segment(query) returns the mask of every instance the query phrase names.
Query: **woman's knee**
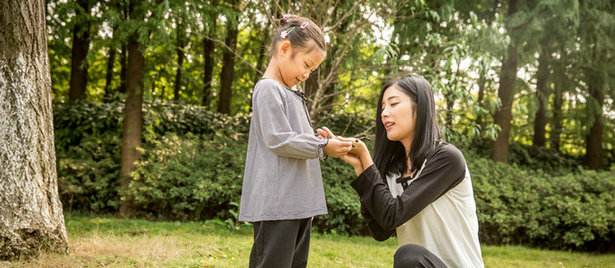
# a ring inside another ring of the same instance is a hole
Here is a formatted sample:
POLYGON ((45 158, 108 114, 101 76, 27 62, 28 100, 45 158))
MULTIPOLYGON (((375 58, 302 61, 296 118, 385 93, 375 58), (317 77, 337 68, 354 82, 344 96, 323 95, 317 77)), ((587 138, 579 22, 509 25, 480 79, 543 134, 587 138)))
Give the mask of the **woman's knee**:
POLYGON ((442 261, 436 256, 428 250, 420 245, 414 244, 407 244, 400 247, 396 252, 394 256, 394 268, 419 267, 446 267, 442 261))

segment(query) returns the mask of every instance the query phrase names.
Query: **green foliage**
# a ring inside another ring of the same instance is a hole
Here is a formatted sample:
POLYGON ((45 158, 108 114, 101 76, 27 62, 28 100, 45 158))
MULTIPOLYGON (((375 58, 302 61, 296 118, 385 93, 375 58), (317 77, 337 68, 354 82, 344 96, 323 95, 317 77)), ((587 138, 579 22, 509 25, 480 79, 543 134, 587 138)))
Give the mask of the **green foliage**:
POLYGON ((64 208, 70 211, 75 210, 90 211, 99 213, 115 211, 118 207, 119 203, 118 195, 119 185, 117 178, 119 174, 121 125, 119 119, 122 113, 119 103, 110 103, 112 104, 79 102, 72 103, 54 102, 53 108, 54 116, 54 128, 59 192, 64 208))
POLYGON ((340 234, 369 234, 363 222, 362 216, 360 214, 360 203, 357 195, 350 185, 350 182, 356 177, 353 168, 340 159, 334 158, 330 158, 321 163, 322 172, 328 211, 327 215, 317 217, 314 222, 314 227, 321 232, 328 232, 340 234))
MULTIPOLYGON (((577 169, 575 161, 548 151, 530 152, 518 151, 513 146, 513 153, 523 166, 496 163, 471 153, 465 154, 472 177, 480 226, 481 241, 488 244, 524 244, 550 248, 605 251, 612 250, 615 230, 615 170, 599 172, 577 169), (541 156, 532 159, 528 154, 541 156)), ((195 106, 153 102, 145 104, 145 134, 142 155, 128 190, 143 216, 154 219, 207 220, 232 231, 238 226, 237 216, 247 144, 248 116, 242 115, 232 117, 215 114, 195 106)), ((65 209, 104 213, 116 211, 119 203, 119 138, 121 134, 122 103, 97 104, 84 102, 67 103, 55 102, 54 110, 59 189, 65 209)), ((329 214, 315 218, 314 227, 319 232, 357 235, 367 233, 360 212, 359 199, 349 183, 355 177, 353 169, 341 160, 332 158, 321 163, 329 214)), ((322 117, 321 121, 339 134, 370 133, 371 119, 358 115, 353 115, 346 118, 339 116, 335 118, 322 117)), ((368 139, 368 146, 374 147, 368 139)))
POLYGON ((615 236, 615 170, 602 172, 588 171, 556 177, 551 176, 539 170, 535 171, 524 170, 516 166, 493 162, 485 159, 475 158, 468 162, 473 181, 480 225, 480 240, 489 244, 523 244, 549 248, 600 251, 612 250, 615 236))
MULTIPOLYGON (((119 207, 119 194, 120 144, 123 114, 123 102, 100 103, 80 101, 71 103, 57 101, 53 103, 55 140, 59 189, 62 202, 67 210, 89 211, 99 213, 113 212, 119 207)), ((144 104, 144 154, 148 153, 152 146, 159 145, 165 133, 194 133, 194 135, 206 134, 214 137, 227 136, 233 139, 239 139, 243 133, 247 133, 249 118, 244 115, 229 117, 205 111, 202 107, 169 103, 152 102, 144 104)), ((201 154, 206 154, 206 150, 201 150, 201 154)))
POLYGON ((173 133, 163 136, 159 140, 155 140, 144 148, 141 161, 137 163, 137 169, 133 173, 134 180, 129 187, 129 194, 134 198, 135 202, 148 217, 166 219, 195 220, 211 219, 215 217, 224 218, 237 217, 230 213, 229 209, 234 209, 232 203, 237 204, 240 200, 243 169, 247 147, 247 135, 215 135, 208 137, 200 137, 190 134, 183 137, 173 133))
POLYGON ((509 154, 510 163, 518 164, 524 168, 535 170, 540 169, 551 175, 563 175, 571 173, 575 173, 581 170, 582 160, 577 157, 566 155, 551 148, 540 147, 523 145, 518 143, 513 143, 510 147, 510 156, 509 154))

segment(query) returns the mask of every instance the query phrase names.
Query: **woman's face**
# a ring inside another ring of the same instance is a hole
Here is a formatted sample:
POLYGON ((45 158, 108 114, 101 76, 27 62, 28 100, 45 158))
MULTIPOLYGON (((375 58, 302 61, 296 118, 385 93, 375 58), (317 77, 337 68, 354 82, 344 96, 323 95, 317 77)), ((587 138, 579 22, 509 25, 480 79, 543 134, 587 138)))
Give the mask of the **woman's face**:
POLYGON ((397 85, 393 85, 385 90, 381 105, 381 119, 387 134, 387 138, 392 141, 400 141, 407 147, 411 142, 414 135, 414 131, 416 118, 414 104, 409 96, 401 90, 399 89, 397 85))

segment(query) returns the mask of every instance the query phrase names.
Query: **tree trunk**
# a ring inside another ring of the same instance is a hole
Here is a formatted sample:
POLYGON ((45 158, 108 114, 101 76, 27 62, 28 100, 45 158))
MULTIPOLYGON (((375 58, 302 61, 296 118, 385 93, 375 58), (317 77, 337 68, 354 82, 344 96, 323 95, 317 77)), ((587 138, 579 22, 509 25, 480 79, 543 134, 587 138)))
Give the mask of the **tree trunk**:
MULTIPOLYGON (((588 83, 589 90, 592 98, 587 101, 588 115, 594 117, 588 120, 589 125, 588 126, 589 131, 586 136, 586 149, 585 162, 588 168, 596 170, 602 168, 602 154, 603 156, 602 141, 603 126, 602 119, 602 113, 604 102, 604 95, 602 90, 603 78, 603 74, 591 74, 588 83), (594 105, 592 105, 592 101, 595 101, 594 105)), ((591 72, 596 72, 592 70, 591 72)))
MULTIPOLYGON (((500 76, 500 84, 498 90, 498 96, 500 99, 502 105, 496 111, 494 115, 494 123, 500 126, 500 131, 495 141, 492 146, 492 160, 499 162, 507 162, 509 150, 509 137, 511 125, 512 113, 512 105, 514 98, 514 85, 517 75, 517 51, 515 38, 511 38, 512 40, 507 49, 508 55, 503 58, 500 76)), ((510 0, 507 13, 509 18, 517 12, 516 0, 510 0)), ((509 35, 512 37, 514 34, 512 31, 509 35)))
POLYGON ((562 110, 563 102, 562 89, 563 83, 559 82, 556 82, 556 86, 554 92, 553 111, 552 126, 552 130, 550 135, 551 147, 560 152, 560 142, 562 130, 562 119, 563 114, 562 110))
POLYGON ((178 102, 179 98, 181 87, 181 81, 183 64, 184 56, 184 47, 182 35, 183 35, 181 24, 181 20, 179 20, 178 23, 176 31, 177 31, 177 45, 176 50, 178 61, 178 65, 176 73, 175 83, 174 96, 174 100, 178 102))
POLYGON ((203 79, 204 85, 202 103, 203 106, 207 107, 210 101, 209 97, 211 89, 213 77, 214 59, 215 47, 213 41, 207 38, 208 37, 212 38, 214 33, 213 29, 215 28, 216 21, 214 18, 212 27, 208 30, 208 36, 205 37, 203 41, 204 53, 204 77, 203 79))
MULTIPOLYGON (((547 81, 549 74, 549 63, 548 59, 549 51, 543 51, 539 58, 539 64, 537 72, 537 91, 536 93, 538 105, 538 109, 535 115, 534 128, 533 145, 539 147, 544 147, 546 142, 546 127, 547 121, 546 112, 547 102, 549 95, 547 85, 547 81)), ((545 48, 546 44, 542 47, 545 48)))
POLYGON ((454 104, 455 98, 454 93, 452 90, 444 94, 445 96, 446 102, 445 121, 445 125, 447 129, 447 131, 449 131, 453 129, 454 104))
POLYGON ((238 29, 238 15, 233 15, 235 18, 227 20, 227 35, 225 42, 228 49, 225 50, 223 54, 223 65, 220 77, 221 81, 221 85, 219 97, 218 108, 219 113, 229 114, 232 95, 232 86, 234 71, 235 56, 234 55, 236 48, 238 29))
MULTIPOLYGON (((483 107, 487 77, 486 79, 486 69, 487 67, 484 60, 482 60, 481 63, 481 67, 478 82, 478 89, 479 87, 477 100, 479 107, 483 107)), ((481 127, 481 131, 483 128, 483 117, 482 113, 479 113, 476 120, 477 124, 481 127)))
POLYGON ((127 50, 128 50, 126 45, 123 45, 121 49, 120 62, 120 87, 119 91, 122 93, 126 93, 126 88, 127 68, 127 50))
POLYGON ((0 1, 0 69, 0 136, 0 207, 0 260, 11 260, 24 258, 36 254, 41 250, 68 253, 68 240, 65 227, 62 205, 59 198, 58 192, 51 98, 51 83, 47 50, 47 40, 45 20, 45 1, 0 1))
POLYGON ((501 129, 495 141, 492 146, 493 151, 491 156, 494 161, 501 162, 507 162, 509 150, 509 134, 511 126, 512 112, 512 105, 514 97, 514 84, 516 79, 517 67, 517 51, 513 43, 508 48, 508 55, 504 58, 501 69, 500 79, 500 83, 498 91, 498 96, 501 101, 501 107, 496 110, 494 117, 494 123, 500 126, 501 129))
MULTIPOLYGON (((71 63, 71 73, 69 95, 69 99, 72 100, 83 98, 85 94, 87 83, 88 69, 86 57, 88 53, 90 40, 89 26, 88 19, 85 19, 86 23, 76 23, 73 30, 73 41, 71 63)), ((90 10, 88 0, 81 0, 77 2, 83 10, 83 14, 76 15, 79 17, 85 17, 89 16, 90 10)))
MULTIPOLYGON (((256 85, 256 83, 262 79, 262 75, 266 53, 269 42, 268 34, 263 34, 259 48, 259 55, 257 60, 256 69, 261 71, 261 74, 257 71, 254 72, 253 85, 252 90, 256 85)), ((269 30, 271 22, 269 21, 268 20, 267 24, 263 30, 263 33, 267 33, 269 30)), ((252 110, 252 98, 249 104, 249 111, 251 112, 252 110)))
POLYGON ((109 49, 109 54, 106 71, 106 81, 104 91, 104 99, 109 99, 112 93, 111 92, 111 85, 113 77, 113 68, 115 60, 116 50, 115 48, 111 47, 109 49))
MULTIPOLYGON (((135 31, 128 45, 127 79, 126 83, 127 97, 125 101, 125 114, 123 124, 121 146, 121 169, 120 173, 122 181, 121 185, 123 190, 127 190, 126 189, 132 180, 131 172, 135 170, 135 161, 139 160, 140 154, 136 147, 141 147, 142 141, 142 111, 143 97, 144 57, 139 48, 138 37, 138 32, 135 31)), ((127 217, 134 216, 136 210, 132 200, 127 196, 123 196, 120 208, 120 215, 127 217)))

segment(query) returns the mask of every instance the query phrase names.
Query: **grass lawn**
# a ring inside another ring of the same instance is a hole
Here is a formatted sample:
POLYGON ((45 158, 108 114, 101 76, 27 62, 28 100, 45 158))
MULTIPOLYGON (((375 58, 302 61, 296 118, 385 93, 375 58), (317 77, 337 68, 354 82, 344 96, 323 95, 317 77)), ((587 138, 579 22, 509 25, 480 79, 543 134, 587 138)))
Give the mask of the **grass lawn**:
MULTIPOLYGON (((110 217, 90 217, 67 215, 66 220, 70 243, 70 251, 69 255, 43 254, 29 261, 0 262, 0 267, 247 267, 252 240, 252 228, 245 225, 235 231, 230 231, 218 224, 167 222, 153 222, 142 220, 117 219, 110 217)), ((384 242, 378 242, 368 237, 350 237, 338 235, 313 234, 308 267, 392 267, 392 257, 397 247, 395 238, 384 242)), ((551 251, 514 246, 488 246, 482 245, 483 255, 486 267, 615 267, 615 254, 603 255, 557 251, 551 251)))

